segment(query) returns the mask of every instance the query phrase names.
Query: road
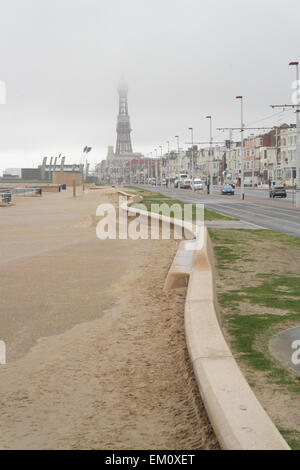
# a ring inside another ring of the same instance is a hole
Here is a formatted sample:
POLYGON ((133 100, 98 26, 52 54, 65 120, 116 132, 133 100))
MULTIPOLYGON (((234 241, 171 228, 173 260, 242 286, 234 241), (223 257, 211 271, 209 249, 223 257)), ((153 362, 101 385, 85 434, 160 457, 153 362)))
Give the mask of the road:
POLYGON ((273 230, 300 238, 300 210, 293 208, 293 194, 289 193, 287 199, 281 200, 271 200, 268 195, 268 190, 252 189, 246 189, 246 197, 243 202, 238 195, 232 196, 221 196, 219 187, 214 187, 213 194, 207 195, 205 191, 199 191, 194 193, 190 190, 177 189, 171 188, 170 189, 146 185, 138 185, 139 187, 163 194, 173 199, 181 200, 184 202, 196 204, 197 203, 204 204, 206 209, 214 211, 230 217, 237 218, 241 220, 264 228, 273 230))
MULTIPOLYGON (((269 199, 269 189, 247 188, 245 188, 245 195, 247 199, 257 199, 261 201, 265 201, 269 199)), ((288 193, 287 199, 276 199, 276 201, 281 203, 287 206, 294 207, 295 205, 295 192, 289 190, 288 193)), ((213 193, 218 195, 220 192, 220 187, 218 186, 214 186, 214 188, 213 193)), ((240 197, 240 188, 235 188, 235 194, 240 197)))

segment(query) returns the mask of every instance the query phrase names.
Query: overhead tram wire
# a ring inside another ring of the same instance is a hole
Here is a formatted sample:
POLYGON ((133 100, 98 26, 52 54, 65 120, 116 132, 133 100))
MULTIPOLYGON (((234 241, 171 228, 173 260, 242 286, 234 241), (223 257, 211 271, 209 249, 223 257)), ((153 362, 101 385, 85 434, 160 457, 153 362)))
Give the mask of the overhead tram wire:
POLYGON ((270 119, 287 112, 290 112, 290 110, 281 110, 281 111, 274 113, 273 114, 266 117, 252 122, 247 124, 247 127, 249 127, 253 125, 270 119))

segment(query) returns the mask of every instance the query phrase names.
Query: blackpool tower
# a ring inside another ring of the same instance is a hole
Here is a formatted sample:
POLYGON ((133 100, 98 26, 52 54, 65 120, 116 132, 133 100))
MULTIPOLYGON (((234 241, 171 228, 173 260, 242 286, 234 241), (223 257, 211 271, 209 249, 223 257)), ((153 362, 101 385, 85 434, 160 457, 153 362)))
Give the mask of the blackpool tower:
POLYGON ((119 91, 119 113, 117 123, 117 139, 115 155, 118 156, 122 156, 123 154, 127 154, 132 153, 132 148, 131 137, 130 135, 132 130, 130 124, 130 118, 128 114, 128 107, 127 96, 128 88, 126 84, 122 81, 119 86, 118 93, 119 91))

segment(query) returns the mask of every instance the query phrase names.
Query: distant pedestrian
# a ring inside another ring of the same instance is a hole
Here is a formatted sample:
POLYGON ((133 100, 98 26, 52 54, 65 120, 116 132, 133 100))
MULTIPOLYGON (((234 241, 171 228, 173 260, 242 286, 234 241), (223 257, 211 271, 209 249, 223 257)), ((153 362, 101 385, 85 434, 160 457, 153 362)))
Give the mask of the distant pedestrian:
POLYGON ((210 194, 210 184, 211 183, 207 182, 207 194, 210 194))

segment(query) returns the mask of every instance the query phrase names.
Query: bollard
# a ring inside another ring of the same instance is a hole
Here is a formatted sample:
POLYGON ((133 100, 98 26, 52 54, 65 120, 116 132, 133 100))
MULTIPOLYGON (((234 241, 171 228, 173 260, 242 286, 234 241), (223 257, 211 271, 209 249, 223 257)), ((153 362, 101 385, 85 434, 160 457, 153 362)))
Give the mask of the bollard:
POLYGON ((76 198, 76 183, 74 179, 73 182, 73 198, 76 198))

